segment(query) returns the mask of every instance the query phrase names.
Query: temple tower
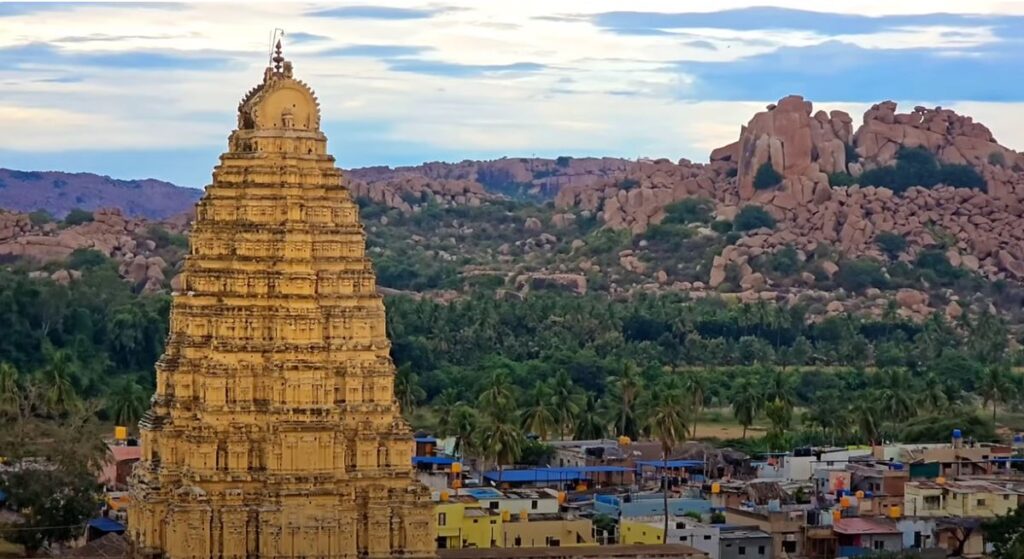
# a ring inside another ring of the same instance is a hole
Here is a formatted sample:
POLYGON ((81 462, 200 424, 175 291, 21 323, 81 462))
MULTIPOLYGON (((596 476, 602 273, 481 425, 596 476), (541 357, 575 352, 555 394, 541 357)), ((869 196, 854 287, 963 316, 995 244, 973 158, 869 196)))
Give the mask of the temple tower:
POLYGON ((394 369, 385 330, 385 311, 365 249, 365 236, 357 212, 320 130, 320 107, 310 87, 292 77, 292 66, 282 58, 279 43, 273 66, 239 104, 238 125, 197 209, 179 291, 174 294, 167 347, 157 366, 157 387, 151 408, 140 423, 143 456, 132 477, 129 533, 136 557, 197 558, 421 558, 434 556, 435 529, 429 493, 412 478, 413 440, 393 394, 394 369))

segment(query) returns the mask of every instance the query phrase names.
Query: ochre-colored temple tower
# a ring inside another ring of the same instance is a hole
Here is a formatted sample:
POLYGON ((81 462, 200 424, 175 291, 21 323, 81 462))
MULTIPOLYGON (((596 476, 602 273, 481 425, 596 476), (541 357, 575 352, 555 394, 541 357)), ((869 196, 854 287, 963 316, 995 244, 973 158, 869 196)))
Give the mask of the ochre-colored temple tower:
POLYGON ((135 557, 196 558, 333 558, 434 557, 436 527, 428 491, 412 478, 413 440, 394 396, 394 370, 385 329, 385 310, 377 288, 357 210, 326 147, 317 100, 309 87, 292 77, 292 66, 280 56, 279 49, 261 84, 248 93, 239 106, 238 125, 198 207, 179 291, 174 295, 167 348, 157 365, 157 387, 151 409, 140 423, 143 458, 132 475, 129 533, 135 557))

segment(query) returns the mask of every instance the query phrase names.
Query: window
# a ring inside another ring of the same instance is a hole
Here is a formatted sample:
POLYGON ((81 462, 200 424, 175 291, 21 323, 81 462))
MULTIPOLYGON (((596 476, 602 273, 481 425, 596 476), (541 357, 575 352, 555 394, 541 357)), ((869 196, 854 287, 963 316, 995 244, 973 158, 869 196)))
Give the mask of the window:
POLYGON ((549 536, 547 537, 546 538, 546 545, 550 547, 560 547, 560 541, 558 538, 554 538, 554 537, 549 536))
POLYGON ((531 503, 531 509, 533 510, 537 510, 538 508, 538 501, 536 500, 532 500, 531 503))
POLYGON ((758 555, 762 556, 765 555, 765 546, 762 545, 758 547, 758 555))
POLYGON ((499 504, 497 501, 493 501, 488 504, 489 508, 493 510, 497 510, 499 506, 499 504))
POLYGON ((884 550, 885 548, 884 541, 882 540, 874 540, 873 543, 873 549, 876 550, 884 550))
POLYGON ((986 506, 986 499, 978 499, 977 502, 977 506, 981 507, 986 506))
POLYGON ((522 545, 522 541, 521 536, 517 535, 514 540, 514 546, 517 547, 521 547, 522 545))
POLYGON ((796 553, 797 549, 796 541, 783 541, 782 544, 783 551, 790 553, 796 553))
POLYGON ((676 522, 676 529, 685 529, 686 527, 685 522, 676 522))
POLYGON ((739 546, 738 549, 738 555, 742 556, 745 555, 746 555, 746 547, 744 546, 739 546))
POLYGON ((679 536, 679 541, 682 542, 688 541, 688 536, 683 535, 685 536, 679 536))
POLYGON ((446 526, 446 513, 439 513, 438 516, 438 526, 446 526))
POLYGON ((712 536, 710 535, 704 535, 703 538, 706 541, 710 541, 712 538, 712 536))

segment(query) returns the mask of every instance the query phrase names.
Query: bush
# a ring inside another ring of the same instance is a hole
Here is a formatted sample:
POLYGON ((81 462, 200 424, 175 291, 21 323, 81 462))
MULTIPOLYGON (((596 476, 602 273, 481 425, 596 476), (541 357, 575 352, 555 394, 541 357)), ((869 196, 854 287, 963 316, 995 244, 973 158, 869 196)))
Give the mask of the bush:
POLYGON ((733 231, 733 223, 728 220, 714 220, 710 225, 710 229, 715 232, 721 234, 726 234, 733 231))
POLYGON ((888 280, 880 263, 870 258, 862 258, 840 262, 838 271, 836 275, 836 281, 839 286, 850 292, 860 292, 871 287, 882 289, 888 286, 888 280))
POLYGON ((558 167, 568 167, 573 157, 567 156, 558 156, 555 162, 558 167))
POLYGON ((833 173, 829 173, 828 176, 829 184, 834 187, 846 187, 854 185, 858 182, 853 176, 846 172, 837 172, 833 173))
POLYGON ((66 217, 64 218, 63 223, 69 226, 79 225, 85 223, 91 222, 95 219, 92 213, 75 207, 74 209, 70 210, 66 217))
POLYGON ((794 274, 800 270, 800 262, 797 251, 792 245, 787 245, 773 254, 768 259, 768 265, 770 269, 780 274, 788 276, 794 274))
POLYGON ((980 189, 984 191, 986 186, 984 178, 971 166, 939 164, 934 154, 924 148, 901 148, 897 155, 896 165, 867 170, 858 179, 861 185, 881 186, 888 187, 898 194, 914 186, 930 188, 942 183, 950 186, 980 189))
POLYGON ((994 151, 989 154, 987 159, 989 164, 996 166, 1002 167, 1006 167, 1006 161, 1005 156, 1002 152, 994 151))
POLYGON ((712 219, 712 212, 714 207, 713 202, 705 198, 695 197, 684 199, 670 204, 665 207, 666 216, 661 223, 670 224, 709 223, 712 219))
POLYGON ((691 238, 695 235, 694 231, 685 225, 664 222, 660 224, 649 226, 644 234, 644 238, 651 242, 663 243, 672 246, 678 246, 678 243, 691 238))
POLYGON ((746 205, 737 214, 733 222, 733 229, 737 231, 747 231, 763 227, 768 228, 774 228, 776 221, 769 213, 760 206, 756 205, 746 205))
POLYGON ((69 256, 67 262, 69 268, 79 270, 94 268, 102 266, 113 261, 105 255, 97 250, 81 248, 73 251, 69 256))
POLYGON ((764 162, 757 170, 754 179, 753 185, 755 189, 760 190, 775 188, 782 182, 783 178, 774 168, 770 162, 764 162))
POLYGON ((965 273, 963 270, 955 267, 950 263, 944 251, 931 249, 922 251, 918 254, 915 264, 918 269, 932 272, 937 280, 944 282, 949 282, 961 278, 965 273))
POLYGON ((53 216, 45 209, 38 209, 29 213, 28 216, 31 223, 35 226, 39 226, 44 224, 53 222, 54 220, 53 216))
POLYGON ((630 190, 639 186, 640 185, 639 181, 635 179, 631 179, 627 178, 622 180, 618 182, 618 187, 623 190, 630 190))
POLYGON ((158 225, 151 225, 147 230, 148 237, 154 241, 158 248, 162 248, 171 246, 186 249, 188 248, 188 239, 184 235, 172 233, 158 225))
POLYGON ((845 156, 847 164, 852 163, 859 162, 861 158, 860 154, 856 150, 854 146, 850 144, 844 144, 845 152, 845 156))
POLYGON ((884 253, 891 259, 896 259, 906 248, 908 243, 904 237, 898 234, 890 232, 883 232, 876 235, 875 242, 884 253))

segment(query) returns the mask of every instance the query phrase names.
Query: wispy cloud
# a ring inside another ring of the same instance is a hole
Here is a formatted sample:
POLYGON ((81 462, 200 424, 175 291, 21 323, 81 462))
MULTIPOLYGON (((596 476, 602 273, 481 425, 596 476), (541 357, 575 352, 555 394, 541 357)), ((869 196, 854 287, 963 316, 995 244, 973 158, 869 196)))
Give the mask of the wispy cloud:
POLYGON ((331 38, 327 36, 303 32, 287 32, 285 38, 288 42, 298 44, 316 42, 328 40, 331 38))
POLYGON ((72 51, 56 47, 47 43, 31 43, 23 45, 0 48, 0 57, 9 61, 8 66, 15 68, 57 66, 81 66, 146 70, 190 69, 195 70, 209 70, 227 67, 235 60, 221 53, 217 54, 199 52, 169 51, 72 51))
POLYGON ((524 74, 540 72, 547 67, 542 64, 527 62, 521 62, 506 64, 460 64, 441 61, 414 59, 396 59, 387 63, 390 70, 401 72, 407 72, 446 77, 461 78, 466 78, 492 74, 524 74))
POLYGON ((313 11, 306 14, 311 16, 341 19, 367 19, 390 20, 409 20, 430 18, 450 10, 450 8, 403 8, 386 6, 364 5, 357 6, 347 6, 313 11))
POLYGON ((397 45, 383 45, 361 44, 327 49, 316 53, 317 55, 331 57, 360 57, 385 59, 402 57, 415 56, 431 50, 431 47, 421 46, 397 45))

